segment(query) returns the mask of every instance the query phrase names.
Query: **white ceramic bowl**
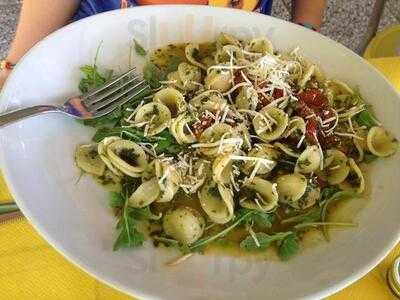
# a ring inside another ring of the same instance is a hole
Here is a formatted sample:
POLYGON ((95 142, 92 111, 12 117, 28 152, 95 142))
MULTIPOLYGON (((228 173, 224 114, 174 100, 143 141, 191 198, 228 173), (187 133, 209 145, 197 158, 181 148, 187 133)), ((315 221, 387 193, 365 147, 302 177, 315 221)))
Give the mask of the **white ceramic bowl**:
MULTIPOLYGON (((0 130, 2 166, 13 194, 18 204, 35 228, 59 251, 71 261, 103 281, 130 294, 149 299, 279 299, 322 298, 344 287, 364 275, 382 259, 399 239, 400 227, 400 179, 399 155, 381 161, 373 166, 371 200, 357 218, 359 228, 338 232, 331 243, 304 250, 300 255, 286 263, 237 259, 228 257, 196 256, 174 268, 165 267, 163 263, 176 254, 155 249, 149 244, 143 249, 113 252, 111 248, 115 237, 113 216, 107 207, 106 192, 86 176, 76 185, 79 172, 74 166, 73 155, 75 145, 89 141, 93 131, 64 116, 54 114, 30 119, 0 130)), ((359 87, 368 102, 374 105, 378 116, 389 130, 398 135, 400 131, 400 107, 399 96, 386 80, 360 57, 342 46, 318 34, 299 26, 266 16, 234 10, 195 6, 152 6, 112 12, 85 19, 61 29, 36 45, 18 65, 4 88, 1 97, 1 110, 43 103, 61 103, 65 98, 78 93, 79 66, 93 62, 97 47, 103 42, 98 61, 99 65, 121 70, 127 69, 129 46, 133 36, 147 48, 152 48, 170 43, 189 41, 206 41, 212 39, 221 31, 232 33, 244 38, 266 34, 278 49, 287 49, 299 46, 307 57, 320 65, 330 77, 341 79, 359 87)), ((140 58, 134 57, 135 64, 140 65, 140 58)))

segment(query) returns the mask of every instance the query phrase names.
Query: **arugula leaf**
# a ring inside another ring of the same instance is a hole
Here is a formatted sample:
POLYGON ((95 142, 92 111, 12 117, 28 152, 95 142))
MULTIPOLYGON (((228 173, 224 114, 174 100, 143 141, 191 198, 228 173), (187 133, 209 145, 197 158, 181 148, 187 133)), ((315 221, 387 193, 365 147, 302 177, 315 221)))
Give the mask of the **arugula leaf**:
POLYGON ((137 225, 136 220, 130 215, 131 209, 127 204, 129 202, 125 198, 125 203, 123 211, 122 216, 117 226, 120 230, 120 232, 114 244, 113 248, 114 252, 123 247, 130 248, 134 248, 142 245, 145 240, 144 234, 138 231, 136 227, 137 225))
POLYGON ((290 232, 281 232, 271 235, 269 235, 263 232, 259 232, 254 234, 259 243, 259 245, 258 246, 255 240, 251 235, 247 236, 240 244, 240 248, 245 250, 248 251, 260 250, 264 250, 267 248, 274 242, 282 240, 288 236, 289 235, 294 233, 290 232))
POLYGON ((279 255, 281 259, 285 261, 292 257, 293 256, 298 253, 300 247, 299 245, 299 241, 297 235, 293 233, 292 233, 287 236, 279 243, 278 252, 279 255))
POLYGON ((146 56, 147 52, 146 51, 139 43, 136 39, 133 39, 135 52, 139 55, 142 56, 146 56))
POLYGON ((153 89, 159 88, 161 85, 160 81, 161 81, 165 80, 166 76, 165 72, 164 72, 153 63, 151 62, 147 62, 143 69, 143 76, 144 78, 153 89))
POLYGON ((372 112, 367 109, 357 114, 355 118, 357 122, 360 126, 365 126, 368 128, 379 125, 379 124, 374 116, 372 112))
POLYGON ((159 153, 163 153, 170 154, 172 155, 177 154, 185 149, 185 146, 178 144, 176 140, 172 134, 167 130, 165 130, 160 133, 156 136, 160 139, 157 143, 156 152, 159 153))
POLYGON ((340 191, 342 191, 337 187, 333 186, 329 186, 322 189, 321 194, 321 201, 323 201, 330 198, 336 193, 340 191))
POLYGON ((189 250, 192 252, 197 250, 204 246, 205 245, 210 243, 218 239, 219 238, 224 236, 238 226, 244 221, 251 215, 255 212, 253 211, 249 211, 236 218, 232 224, 223 230, 211 236, 208 236, 201 239, 197 241, 189 246, 189 250))
POLYGON ((144 234, 137 230, 137 221, 133 212, 136 209, 129 207, 128 196, 139 186, 140 180, 136 178, 130 178, 126 177, 121 181, 122 189, 120 196, 112 194, 113 199, 112 204, 116 204, 121 205, 121 197, 123 202, 121 215, 116 227, 119 231, 119 234, 114 244, 113 249, 115 251, 123 247, 130 248, 141 246, 145 240, 144 234))
POLYGON ((134 141, 138 141, 142 142, 145 141, 147 142, 148 140, 139 129, 133 128, 113 127, 115 128, 102 128, 98 130, 95 134, 92 139, 95 142, 99 142, 103 140, 104 138, 112 136, 117 136, 128 139, 134 141))
POLYGON ((141 183, 141 182, 140 178, 127 177, 126 175, 121 181, 121 193, 123 196, 125 201, 126 200, 127 200, 130 195, 138 188, 141 183))
POLYGON ((103 85, 106 81, 112 77, 113 71, 111 70, 106 71, 105 74, 101 74, 98 69, 96 65, 90 66, 92 65, 85 65, 80 68, 80 70, 83 74, 83 78, 81 80, 79 84, 79 88, 82 93, 85 93, 94 88, 103 85))
POLYGON ((290 217, 281 221, 282 224, 289 223, 305 223, 318 221, 321 219, 322 207, 317 206, 315 207, 309 211, 303 214, 292 216, 294 217, 290 217))
POLYGON ((188 245, 184 244, 181 243, 174 239, 163 237, 165 236, 153 236, 153 238, 154 240, 163 244, 168 247, 173 247, 177 249, 183 254, 187 254, 191 252, 195 252, 190 250, 188 245))
POLYGON ((133 217, 138 220, 157 220, 161 219, 162 215, 161 213, 158 215, 153 214, 151 211, 149 206, 145 206, 147 207, 139 208, 133 208, 131 213, 132 217, 133 217))
POLYGON ((178 66, 183 60, 176 56, 172 56, 169 60, 167 65, 161 68, 156 65, 150 61, 146 63, 143 69, 143 76, 144 78, 153 89, 159 88, 161 85, 160 81, 162 81, 166 80, 168 74, 172 72, 177 70, 178 66))
POLYGON ((107 126, 114 126, 119 122, 122 117, 122 112, 121 108, 116 109, 110 113, 104 116, 92 119, 88 119, 83 121, 84 126, 89 126, 97 128, 107 126))
POLYGON ((183 61, 180 57, 174 56, 169 59, 168 64, 165 68, 165 73, 168 74, 168 73, 176 71, 178 68, 179 64, 183 62, 183 61))
POLYGON ((113 208, 121 208, 124 206, 125 200, 121 194, 116 192, 110 192, 109 197, 109 206, 113 208))
POLYGON ((379 158, 378 156, 371 154, 365 154, 364 157, 363 162, 367 163, 367 164, 371 163, 379 158))
POLYGON ((273 214, 269 214, 258 210, 253 210, 244 208, 240 208, 236 213, 236 217, 239 217, 250 212, 252 213, 244 220, 245 225, 249 225, 252 223, 261 228, 271 228, 275 217, 273 214))

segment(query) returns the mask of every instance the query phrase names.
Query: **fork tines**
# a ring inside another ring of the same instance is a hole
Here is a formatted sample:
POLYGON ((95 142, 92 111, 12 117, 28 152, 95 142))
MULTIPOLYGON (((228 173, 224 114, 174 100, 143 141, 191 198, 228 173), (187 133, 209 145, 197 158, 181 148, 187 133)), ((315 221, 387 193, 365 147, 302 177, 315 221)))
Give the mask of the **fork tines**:
POLYGON ((135 67, 120 76, 116 78, 113 78, 102 86, 88 92, 81 97, 88 111, 94 115, 102 114, 103 115, 113 111, 113 110, 131 100, 140 94, 150 89, 147 83, 138 76, 135 72, 135 67))

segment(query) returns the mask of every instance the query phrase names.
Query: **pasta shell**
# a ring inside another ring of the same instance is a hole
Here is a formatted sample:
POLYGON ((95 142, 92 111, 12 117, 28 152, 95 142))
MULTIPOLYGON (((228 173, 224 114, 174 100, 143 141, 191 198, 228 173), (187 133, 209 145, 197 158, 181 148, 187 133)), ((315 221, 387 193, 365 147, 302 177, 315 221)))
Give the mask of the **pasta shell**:
POLYGON ((370 129, 367 136, 367 146, 369 151, 373 154, 380 157, 386 157, 391 155, 395 153, 398 147, 398 141, 388 132, 384 128, 375 126, 370 129))
POLYGON ((333 100, 337 100, 342 101, 346 100, 348 97, 354 94, 354 91, 345 83, 339 80, 329 80, 327 81, 326 82, 326 93, 328 97, 328 100, 332 103, 333 100))
MULTIPOLYGON (((251 157, 263 158, 271 161, 271 163, 267 165, 269 166, 263 165, 261 165, 258 169, 256 173, 258 175, 263 175, 268 173, 276 166, 279 155, 279 152, 274 149, 272 145, 266 144, 257 144, 254 148, 249 151, 248 156, 251 157)), ((257 163, 254 161, 245 161, 245 162, 242 169, 244 173, 249 174, 251 173, 257 163)))
POLYGON ((171 113, 167 106, 161 103, 156 102, 152 102, 144 105, 140 108, 136 114, 135 118, 135 122, 138 123, 147 122, 148 130, 146 135, 151 136, 158 134, 166 128, 167 128, 171 119, 171 113))
POLYGON ((175 119, 173 119, 170 125, 170 131, 175 138, 179 144, 192 143, 196 141, 196 137, 195 136, 191 130, 189 125, 192 121, 192 119, 189 115, 185 114, 181 114, 175 119))
POLYGON ((175 117, 181 113, 187 110, 187 104, 182 93, 177 90, 173 88, 164 88, 154 94, 153 100, 160 103, 164 104, 169 110, 171 114, 171 117, 175 117))
POLYGON ((97 150, 98 146, 95 144, 91 144, 89 145, 82 145, 77 148, 75 154, 75 161, 78 167, 85 172, 97 176, 102 176, 106 170, 106 166, 100 157, 97 150))
POLYGON ((122 173, 113 165, 107 155, 107 148, 111 143, 115 141, 122 140, 121 138, 117 137, 107 137, 102 140, 98 145, 98 152, 100 157, 110 171, 116 175, 116 176, 121 177, 122 173))
POLYGON ((240 199, 240 206, 250 209, 256 209, 261 210, 266 212, 272 210, 276 208, 278 204, 278 194, 276 190, 275 185, 270 182, 259 177, 254 177, 253 180, 245 185, 246 188, 255 191, 255 196, 251 195, 248 199, 247 197, 240 199))
POLYGON ((179 188, 177 185, 172 182, 172 180, 167 179, 162 189, 160 185, 160 193, 155 201, 156 202, 160 202, 162 203, 171 201, 175 195, 179 188))
POLYGON ((232 45, 240 47, 241 45, 240 41, 231 35, 226 33, 220 33, 216 40, 217 48, 221 48, 226 45, 232 45))
POLYGON ((320 188, 317 186, 309 183, 307 186, 306 190, 302 197, 296 201, 293 201, 289 202, 289 205, 296 209, 301 210, 306 209, 314 205, 320 198, 320 188))
POLYGON ((156 200, 157 198, 160 194, 160 190, 157 178, 153 178, 147 181, 143 181, 141 185, 135 190, 129 198, 128 201, 129 201, 129 205, 133 207, 140 208, 147 206, 156 200))
POLYGON ((233 197, 230 190, 224 186, 215 182, 211 180, 205 183, 201 189, 198 195, 200 203, 203 209, 210 219, 214 222, 220 224, 224 224, 228 222, 233 218, 234 214, 234 206, 233 197))
POLYGON ((292 135, 301 136, 306 133, 306 125, 304 119, 296 116, 291 118, 287 127, 283 135, 286 138, 292 135))
POLYGON ((287 155, 291 157, 298 158, 300 155, 301 154, 294 151, 287 145, 279 142, 275 142, 273 145, 287 155))
POLYGON ((324 166, 324 171, 326 175, 326 179, 330 185, 334 185, 338 184, 344 181, 349 174, 350 168, 347 164, 348 159, 344 153, 338 150, 334 149, 327 150, 327 155, 324 166))
POLYGON ((194 66, 184 62, 179 64, 178 69, 178 74, 183 85, 183 89, 187 91, 192 91, 198 89, 199 85, 198 84, 201 80, 201 70, 198 66, 194 66))
POLYGON ((192 208, 188 207, 178 207, 178 208, 168 211, 165 215, 163 219, 163 228, 165 233, 173 238, 178 241, 184 244, 191 244, 198 240, 202 236, 204 231, 205 223, 204 219, 198 211, 192 208))
POLYGON ((307 180, 305 176, 299 173, 292 173, 294 174, 289 174, 278 177, 277 182, 277 189, 279 197, 279 201, 283 203, 287 203, 289 204, 298 200, 303 196, 306 190, 307 186, 307 180))
POLYGON ((135 143, 131 141, 121 139, 113 142, 107 146, 107 157, 116 168, 123 173, 129 176, 136 177, 140 177, 140 173, 144 171, 147 165, 147 161, 145 153, 141 147, 135 143))
POLYGON ((303 151, 299 157, 296 162, 295 168, 295 172, 304 173, 309 173, 313 172, 319 168, 322 159, 318 146, 314 145, 310 146, 307 146, 305 150, 303 151))
POLYGON ((223 184, 229 184, 232 168, 232 161, 229 154, 225 155, 223 155, 216 157, 214 161, 212 166, 213 172, 213 180, 218 183, 223 184))
POLYGON ((284 132, 288 124, 289 119, 287 114, 282 110, 275 107, 270 106, 266 106, 254 117, 253 122, 253 126, 255 131, 260 138, 265 141, 272 141, 278 139, 284 132))
POLYGON ((218 49, 215 55, 214 60, 215 60, 217 64, 226 63, 230 63, 231 60, 235 60, 243 58, 243 54, 242 50, 238 47, 233 45, 226 45, 219 49, 218 49))
POLYGON ((207 70, 207 67, 203 64, 198 61, 199 47, 199 45, 197 44, 189 43, 185 48, 185 52, 186 58, 191 64, 197 66, 202 69, 207 70))
POLYGON ((256 38, 247 42, 245 46, 245 50, 249 52, 260 53, 264 55, 269 54, 273 54, 274 51, 272 43, 268 39, 264 38, 256 38))
POLYGON ((254 88, 252 87, 242 87, 239 92, 235 99, 235 104, 238 109, 255 109, 258 103, 258 94, 254 88))
POLYGON ((169 83, 172 85, 179 88, 179 89, 184 90, 184 87, 182 82, 178 73, 178 71, 173 71, 175 72, 172 72, 167 75, 167 80, 172 83, 169 83))
POLYGON ((228 91, 232 86, 232 81, 231 74, 229 71, 217 69, 212 69, 206 76, 204 81, 207 89, 216 90, 222 93, 228 91))
POLYGON ((314 77, 317 82, 322 83, 325 81, 324 75, 323 75, 318 66, 313 64, 309 64, 306 68, 306 69, 301 79, 298 83, 298 85, 300 89, 304 88, 309 81, 314 77))
POLYGON ((350 190, 360 194, 364 191, 365 187, 365 181, 362 173, 360 169, 353 159, 349 157, 349 161, 350 171, 345 181, 340 184, 341 189, 350 190))
POLYGON ((205 144, 204 147, 200 148, 200 152, 208 156, 213 156, 224 153, 229 153, 233 151, 238 147, 238 142, 242 143, 242 139, 238 138, 236 131, 229 125, 222 123, 218 123, 206 129, 201 135, 199 139, 199 143, 205 144), (223 140, 232 139, 236 137, 235 143, 224 143, 223 140))

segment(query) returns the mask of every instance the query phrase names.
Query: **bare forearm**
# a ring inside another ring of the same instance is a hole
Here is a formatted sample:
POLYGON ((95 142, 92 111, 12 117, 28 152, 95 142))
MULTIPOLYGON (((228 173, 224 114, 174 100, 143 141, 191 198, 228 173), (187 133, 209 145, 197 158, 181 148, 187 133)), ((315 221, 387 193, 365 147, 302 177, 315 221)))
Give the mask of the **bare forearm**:
MULTIPOLYGON (((52 32, 67 24, 76 10, 80 1, 78 0, 24 0, 22 6, 16 33, 10 49, 6 58, 7 61, 15 65, 25 53, 35 44, 40 40, 52 32)), ((6 69, 0 71, 0 89, 11 72, 6 69)))
POLYGON ((7 57, 7 60, 13 63, 17 63, 22 56, 35 44, 40 40, 52 32, 67 24, 75 12, 80 1, 78 0, 25 0, 23 2, 16 34, 7 57))
POLYGON ((293 0, 293 9, 292 16, 293 22, 300 23, 307 23, 313 25, 318 31, 321 26, 326 5, 326 0, 293 0))

